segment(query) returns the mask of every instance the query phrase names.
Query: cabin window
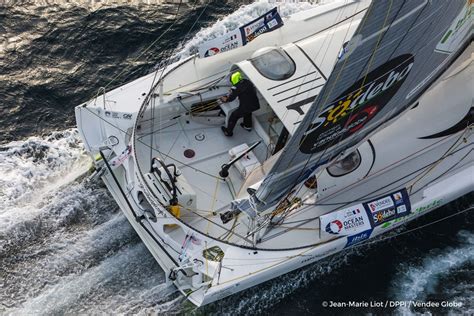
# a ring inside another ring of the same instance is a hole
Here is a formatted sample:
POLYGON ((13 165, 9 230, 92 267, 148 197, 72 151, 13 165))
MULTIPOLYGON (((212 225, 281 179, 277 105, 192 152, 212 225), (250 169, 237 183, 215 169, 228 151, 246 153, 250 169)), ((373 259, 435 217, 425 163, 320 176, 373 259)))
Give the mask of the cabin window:
POLYGON ((257 51, 254 56, 251 60, 252 65, 258 70, 261 75, 269 79, 274 80, 284 80, 289 78, 295 73, 296 67, 295 63, 288 55, 284 50, 275 48, 265 49, 262 51, 257 51))
POLYGON ((330 175, 334 177, 338 177, 343 176, 357 169, 359 166, 361 162, 361 158, 360 154, 358 150, 356 150, 342 159, 337 161, 332 165, 327 168, 327 171, 330 175))

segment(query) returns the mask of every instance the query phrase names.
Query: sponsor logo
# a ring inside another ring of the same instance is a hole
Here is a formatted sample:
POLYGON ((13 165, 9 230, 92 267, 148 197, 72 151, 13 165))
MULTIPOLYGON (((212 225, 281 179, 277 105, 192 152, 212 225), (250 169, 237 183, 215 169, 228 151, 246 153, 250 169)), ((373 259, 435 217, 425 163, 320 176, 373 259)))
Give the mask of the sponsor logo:
POLYGON ((470 26, 472 29, 472 22, 471 20, 474 13, 473 6, 474 2, 471 0, 466 2, 466 4, 458 15, 453 21, 451 25, 446 32, 442 37, 440 41, 437 45, 435 50, 436 52, 449 54, 453 52, 462 40, 468 34, 470 26))
POLYGON ((263 18, 253 23, 252 24, 245 27, 245 35, 247 36, 251 34, 260 28, 263 28, 261 27, 265 26, 265 19, 263 18))
POLYGON ((215 55, 219 53, 220 51, 217 47, 213 47, 209 49, 205 52, 205 57, 207 57, 215 55))
POLYGON ((387 228, 394 224, 406 221, 416 215, 440 206, 441 206, 442 202, 442 199, 438 199, 440 200, 435 200, 426 205, 418 207, 411 213, 403 217, 400 217, 385 223, 380 227, 384 228, 387 228))
POLYGON ((373 219, 375 224, 380 223, 385 221, 391 217, 395 216, 397 214, 395 210, 396 209, 386 209, 373 214, 373 219))
POLYGON ((370 236, 373 230, 374 229, 369 229, 358 234, 350 236, 347 237, 347 243, 345 247, 348 247, 361 242, 368 239, 370 236))
POLYGON ((406 189, 401 189, 400 191, 394 192, 384 197, 374 201, 363 204, 369 216, 370 220, 373 226, 381 225, 385 223, 390 220, 401 217, 407 216, 411 210, 411 206, 409 198, 406 189))
POLYGON ((220 53, 228 51, 243 45, 242 40, 242 36, 241 31, 239 29, 229 32, 224 36, 213 39, 205 43, 198 48, 199 53, 200 57, 210 57, 220 53))
POLYGON ((365 223, 364 219, 362 216, 358 216, 358 217, 351 218, 346 220, 343 222, 344 226, 345 229, 347 230, 359 227, 364 225, 365 223))
POLYGON ((346 230, 352 230, 365 225, 364 217, 362 216, 355 216, 351 213, 348 217, 347 213, 343 221, 339 220, 334 220, 327 224, 324 230, 328 233, 336 235, 340 233, 343 229, 346 230))
POLYGON ((276 19, 271 19, 273 20, 270 20, 267 24, 270 29, 278 25, 278 21, 277 23, 276 19))
POLYGON ((106 117, 116 119, 120 119, 131 120, 132 118, 132 114, 130 113, 125 113, 110 111, 105 111, 105 113, 104 113, 106 117))
POLYGON ((397 214, 405 213, 407 210, 406 206, 404 205, 400 205, 402 206, 398 206, 397 209, 397 214))
POLYGON ((368 203, 368 205, 372 213, 374 213, 387 208, 395 206, 394 205, 392 200, 390 197, 386 197, 382 199, 381 199, 368 203))
POLYGON ((402 85, 413 67, 414 59, 412 55, 408 54, 403 54, 385 63, 358 80, 325 108, 312 122, 304 134, 300 144, 300 150, 304 153, 311 154, 323 150, 329 146, 346 138, 364 127, 376 114, 380 112, 391 99, 402 85))
POLYGON ((224 45, 220 48, 220 52, 225 52, 236 48, 241 46, 239 41, 238 40, 234 40, 236 41, 229 42, 224 45))
POLYGON ((250 34, 246 36, 247 41, 249 42, 251 41, 260 35, 268 31, 266 26, 264 26, 260 29, 259 29, 253 33, 250 34))
POLYGON ((343 227, 342 222, 338 220, 335 220, 327 224, 326 229, 325 227, 326 232, 330 233, 331 234, 339 234, 343 227))
POLYGON ((403 203, 403 196, 401 192, 397 192, 393 194, 394 200, 395 200, 395 204, 398 205, 403 203))
POLYGON ((440 200, 435 200, 428 204, 424 206, 419 207, 415 209, 414 213, 419 213, 424 212, 431 209, 435 208, 441 205, 442 203, 442 199, 438 199, 440 200))
POLYGON ((264 33, 275 29, 284 24, 278 12, 276 7, 265 14, 253 21, 245 25, 240 28, 242 36, 244 43, 250 42, 251 41, 260 35, 264 33))

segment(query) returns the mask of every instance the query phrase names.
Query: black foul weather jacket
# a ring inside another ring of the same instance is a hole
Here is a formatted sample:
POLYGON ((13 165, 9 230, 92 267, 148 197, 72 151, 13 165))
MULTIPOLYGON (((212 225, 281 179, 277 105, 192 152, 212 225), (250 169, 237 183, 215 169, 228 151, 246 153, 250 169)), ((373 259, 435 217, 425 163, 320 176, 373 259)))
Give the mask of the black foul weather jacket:
POLYGON ((249 80, 243 79, 233 87, 231 92, 228 98, 227 102, 230 102, 234 100, 238 97, 239 99, 239 109, 244 113, 249 113, 255 111, 259 109, 259 103, 255 88, 249 80))

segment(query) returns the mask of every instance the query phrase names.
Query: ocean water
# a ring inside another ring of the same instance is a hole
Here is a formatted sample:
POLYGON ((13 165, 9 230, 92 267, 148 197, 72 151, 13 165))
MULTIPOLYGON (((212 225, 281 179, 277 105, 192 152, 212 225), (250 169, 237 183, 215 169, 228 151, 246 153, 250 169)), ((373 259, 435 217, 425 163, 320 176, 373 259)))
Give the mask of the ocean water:
MULTIPOLYGON (((387 313, 403 314, 474 313, 474 219, 472 211, 474 196, 466 196, 392 233, 391 239, 350 250, 205 307, 195 308, 171 286, 166 285, 163 273, 122 214, 101 181, 87 179, 91 162, 84 153, 74 120, 74 106, 86 100, 120 74, 110 85, 118 85, 146 74, 167 57, 180 58, 188 56, 199 43, 217 36, 259 15, 275 5, 266 3, 218 2, 182 5, 170 32, 144 54, 139 54, 173 23, 178 6, 131 3, 124 5, 75 3, 45 4, 24 1, 0 5, 0 314, 140 313, 243 315, 250 314, 320 314, 387 313), (421 301, 443 301, 456 302, 462 305, 442 308, 403 306, 386 309, 372 307, 331 309, 322 306, 324 301, 421 301), (415 231, 410 230, 464 210, 468 211, 443 221, 415 231), (201 13, 199 21, 189 30, 201 13)), ((312 6, 311 4, 279 4, 284 16, 312 6)))

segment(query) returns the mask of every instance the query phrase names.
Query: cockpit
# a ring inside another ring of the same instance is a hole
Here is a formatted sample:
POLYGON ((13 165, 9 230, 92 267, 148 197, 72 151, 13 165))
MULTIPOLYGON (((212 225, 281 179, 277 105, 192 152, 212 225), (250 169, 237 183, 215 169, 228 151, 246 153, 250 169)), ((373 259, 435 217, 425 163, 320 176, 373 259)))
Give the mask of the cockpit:
MULTIPOLYGON (((257 50, 247 59, 230 66, 228 71, 203 83, 204 79, 184 85, 174 91, 165 89, 158 83, 146 109, 141 112, 135 132, 135 149, 139 170, 144 176, 145 186, 161 205, 167 206, 175 203, 181 207, 179 218, 206 231, 207 221, 202 219, 225 213, 232 201, 247 197, 252 190, 256 190, 277 159, 280 151, 294 132, 325 82, 325 77, 314 63, 308 63, 309 58, 302 48, 293 43, 280 48, 270 47, 257 50), (231 77, 237 71, 254 86, 260 108, 252 113, 252 130, 243 129, 238 122, 231 137, 225 135, 220 127, 228 126, 230 117, 239 107, 239 98, 229 102, 222 102, 222 96, 228 96, 232 88, 231 77)), ((213 225, 214 235, 218 236, 220 230, 218 225, 213 225)), ((218 220, 222 225, 228 222, 218 220)), ((222 227, 222 234, 227 230, 222 227)))

